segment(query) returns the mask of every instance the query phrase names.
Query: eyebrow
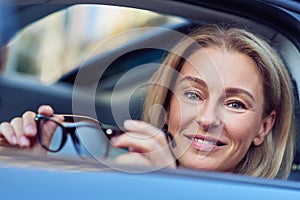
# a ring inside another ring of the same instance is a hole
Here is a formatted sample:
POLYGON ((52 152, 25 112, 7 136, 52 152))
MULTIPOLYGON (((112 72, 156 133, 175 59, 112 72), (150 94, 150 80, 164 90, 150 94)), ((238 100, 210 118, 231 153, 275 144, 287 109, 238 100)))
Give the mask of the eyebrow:
POLYGON ((226 95, 242 94, 243 94, 251 98, 252 101, 254 101, 254 98, 252 94, 246 90, 239 88, 226 88, 226 95))
POLYGON ((198 78, 190 76, 186 76, 184 77, 179 81, 181 82, 185 81, 189 81, 199 84, 200 86, 208 88, 208 87, 205 81, 202 80, 198 78))

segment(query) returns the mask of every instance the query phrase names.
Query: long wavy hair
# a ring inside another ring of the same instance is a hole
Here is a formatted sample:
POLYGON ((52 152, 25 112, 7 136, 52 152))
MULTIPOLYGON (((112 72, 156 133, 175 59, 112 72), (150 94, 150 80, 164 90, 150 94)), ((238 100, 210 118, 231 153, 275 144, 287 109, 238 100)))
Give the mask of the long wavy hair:
POLYGON ((144 105, 143 120, 160 127, 167 109, 168 110, 171 94, 170 90, 174 85, 175 75, 170 75, 168 67, 180 72, 184 59, 200 48, 211 47, 241 53, 251 58, 256 65, 262 79, 264 98, 264 105, 263 117, 269 115, 272 110, 276 110, 276 118, 275 123, 270 133, 262 144, 258 146, 251 145, 245 157, 240 162, 234 171, 237 173, 259 177, 274 178, 287 178, 290 172, 293 158, 294 157, 295 139, 294 94, 289 74, 285 66, 278 53, 261 37, 250 32, 244 29, 233 27, 225 27, 217 25, 210 25, 198 29, 194 31, 175 46, 166 57, 162 65, 154 75, 151 81, 153 83, 159 83, 163 82, 164 86, 160 84, 152 84, 146 96, 144 105), (161 105, 160 111, 152 115, 149 111, 153 105, 161 105))

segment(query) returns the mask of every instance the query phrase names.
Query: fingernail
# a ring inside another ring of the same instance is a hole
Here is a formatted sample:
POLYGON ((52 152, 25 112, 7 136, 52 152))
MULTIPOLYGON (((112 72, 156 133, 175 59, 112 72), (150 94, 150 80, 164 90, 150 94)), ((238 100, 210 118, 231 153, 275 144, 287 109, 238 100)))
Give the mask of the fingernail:
POLYGON ((17 139, 15 135, 13 135, 12 137, 11 135, 11 140, 14 145, 17 144, 17 139))
POLYGON ((20 139, 21 145, 24 146, 29 146, 29 140, 24 136, 23 135, 20 139))
POLYGON ((44 105, 43 107, 45 110, 49 110, 52 111, 52 107, 48 105, 44 105))

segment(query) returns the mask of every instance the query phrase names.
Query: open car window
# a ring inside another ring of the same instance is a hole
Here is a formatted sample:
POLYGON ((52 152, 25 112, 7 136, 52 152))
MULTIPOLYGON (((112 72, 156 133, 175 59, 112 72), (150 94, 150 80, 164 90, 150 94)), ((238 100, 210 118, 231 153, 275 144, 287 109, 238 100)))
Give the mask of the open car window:
MULTIPOLYGON (((45 84, 50 84, 55 82, 60 79, 63 75, 75 69, 88 59, 92 59, 93 57, 115 49, 125 44, 142 36, 146 30, 142 27, 151 27, 168 26, 183 22, 182 18, 172 16, 162 15, 154 12, 138 9, 115 6, 97 5, 76 5, 51 14, 31 24, 24 28, 10 41, 9 46, 8 59, 5 72, 7 76, 17 73, 34 77, 45 84), (135 30, 129 34, 123 34, 131 30, 135 30)), ((117 73, 119 69, 115 69, 117 73)))
MULTIPOLYGON (((149 87, 148 82, 161 64, 170 49, 180 38, 195 28, 211 23, 225 23, 241 24, 265 38, 278 50, 290 72, 294 83, 295 100, 299 102, 300 86, 300 76, 299 41, 285 30, 281 30, 274 25, 250 15, 237 14, 233 11, 229 12, 209 3, 193 1, 188 2, 172 1, 155 1, 148 10, 138 3, 134 6, 124 6, 120 3, 116 5, 83 4, 66 6, 31 22, 17 32, 8 42, 5 50, 7 57, 0 79, 0 122, 8 121, 28 110, 35 111, 40 105, 49 104, 60 114, 73 114, 95 118, 107 128, 102 134, 108 134, 116 128, 123 129, 123 122, 127 119, 141 119, 146 93, 149 87), (180 12, 185 9, 189 12, 180 12)), ((60 137, 53 138, 53 145, 59 149, 59 145, 65 141, 65 145, 57 152, 47 152, 47 156, 41 158, 24 152, 19 152, 14 149, 0 152, 0 162, 7 162, 7 168, 20 166, 62 170, 98 172, 108 171, 113 173, 119 170, 118 166, 112 167, 108 164, 102 162, 89 152, 85 152, 90 159, 80 157, 70 134, 65 138, 61 136, 65 126, 71 128, 73 124, 60 124, 60 137)), ((292 183, 285 185, 272 181, 270 187, 267 182, 259 183, 255 181, 225 174, 219 179, 217 174, 201 171, 199 177, 207 182, 218 180, 221 188, 223 179, 239 187, 243 187, 243 183, 249 184, 252 189, 260 185, 266 187, 269 192, 276 191, 276 187, 287 189, 293 195, 298 196, 300 186, 292 182, 300 180, 300 140, 298 135, 295 157, 290 178, 292 183)), ((103 156, 114 158, 129 149, 113 149, 107 154, 102 149, 107 145, 92 136, 79 135, 85 131, 76 133, 80 139, 95 146, 90 147, 84 146, 91 151, 97 151, 103 156)), ((188 169, 177 172, 167 169, 165 176, 193 177, 197 172, 188 169)), ((90 134, 99 127, 91 126, 84 121, 77 121, 84 129, 88 126, 90 134)), ((296 127, 299 135, 300 107, 295 108, 297 118, 296 127)), ((128 168, 142 172, 147 172, 148 168, 138 167, 134 164, 128 168)), ((197 182, 194 177, 191 182, 197 182)))

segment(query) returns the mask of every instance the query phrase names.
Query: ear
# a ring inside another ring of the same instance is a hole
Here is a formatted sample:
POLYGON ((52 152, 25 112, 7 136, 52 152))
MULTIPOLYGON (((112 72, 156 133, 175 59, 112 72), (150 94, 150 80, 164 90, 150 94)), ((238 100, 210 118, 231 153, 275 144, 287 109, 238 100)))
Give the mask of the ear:
POLYGON ((257 146, 261 145, 270 132, 275 122, 276 116, 276 112, 274 109, 270 114, 263 119, 261 125, 260 125, 261 127, 257 135, 253 140, 253 144, 256 146, 257 146))

